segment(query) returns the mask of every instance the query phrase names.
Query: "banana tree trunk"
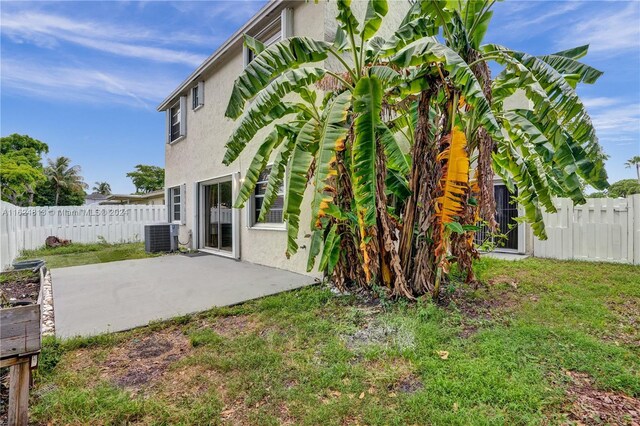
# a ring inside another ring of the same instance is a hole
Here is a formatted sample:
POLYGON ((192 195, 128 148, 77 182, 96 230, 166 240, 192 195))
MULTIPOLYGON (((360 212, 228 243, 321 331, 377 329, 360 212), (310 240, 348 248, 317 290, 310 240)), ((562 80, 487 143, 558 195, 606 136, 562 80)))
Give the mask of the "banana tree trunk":
POLYGON ((426 91, 421 94, 418 106, 418 118, 414 140, 412 169, 409 182, 411 194, 407 202, 403 218, 403 226, 400 244, 400 258, 406 279, 410 284, 412 295, 420 295, 431 291, 435 280, 435 259, 432 245, 429 241, 433 231, 433 205, 440 175, 440 168, 436 158, 438 153, 435 139, 430 136, 430 127, 436 123, 429 123, 429 113, 432 91, 426 91))
MULTIPOLYGON (((333 273, 333 282, 339 289, 344 290, 351 286, 355 286, 359 288, 366 288, 368 285, 362 265, 362 260, 358 251, 359 242, 358 233, 353 231, 353 228, 345 221, 338 224, 338 232, 341 236, 340 244, 341 246, 341 254, 333 273)), ((336 153, 336 166, 338 175, 336 180, 337 190, 336 202, 341 210, 345 213, 351 211, 351 207, 354 196, 347 165, 345 163, 347 151, 340 151, 336 153)), ((351 148, 353 137, 351 131, 345 145, 351 148)))
POLYGON ((386 158, 384 153, 384 149, 378 142, 376 152, 376 166, 377 176, 376 197, 377 219, 379 241, 380 263, 381 276, 384 284, 390 288, 393 295, 413 299, 413 296, 407 284, 396 244, 396 228, 387 211, 386 184, 386 178, 387 174, 386 165, 386 158))

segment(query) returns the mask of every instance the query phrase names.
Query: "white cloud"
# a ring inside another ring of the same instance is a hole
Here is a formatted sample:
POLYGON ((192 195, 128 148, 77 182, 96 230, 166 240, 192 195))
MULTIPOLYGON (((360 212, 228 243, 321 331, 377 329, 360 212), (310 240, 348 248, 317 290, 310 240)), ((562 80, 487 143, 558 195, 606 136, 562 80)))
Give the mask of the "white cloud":
POLYGON ((629 102, 622 98, 596 97, 594 98, 585 98, 583 101, 590 113, 594 127, 602 145, 606 147, 619 146, 635 146, 640 149, 640 103, 629 102))
POLYGON ((585 97, 580 99, 588 110, 615 105, 621 101, 615 98, 605 97, 595 97, 591 98, 585 97))
POLYGON ((627 6, 607 15, 599 13, 583 17, 570 26, 567 32, 555 42, 560 49, 575 45, 577 39, 582 43, 590 43, 590 52, 613 55, 624 51, 637 50, 640 45, 640 27, 638 23, 640 19, 640 2, 631 1, 627 6))
POLYGON ((135 71, 105 71, 83 66, 63 66, 8 59, 3 59, 1 64, 2 80, 2 90, 16 94, 29 94, 37 98, 67 102, 79 102, 99 104, 110 102, 152 109, 159 100, 175 86, 176 80, 160 76, 152 76, 147 73, 142 73, 135 71))
POLYGON ((632 104, 630 105, 619 105, 604 109, 599 109, 591 114, 593 123, 597 131, 605 132, 613 130, 620 133, 626 132, 640 134, 640 104, 632 104))
POLYGON ((511 9, 509 14, 515 18, 507 23, 504 27, 512 36, 515 34, 526 37, 533 37, 538 34, 545 32, 552 28, 562 25, 562 21, 553 18, 567 14, 576 10, 582 5, 578 2, 570 1, 563 4, 556 2, 548 2, 549 6, 546 13, 539 15, 532 14, 529 9, 533 6, 539 6, 541 2, 516 2, 508 4, 511 9))
POLYGON ((222 19, 228 22, 240 24, 245 22, 255 14, 267 1, 243 0, 234 0, 232 1, 192 2, 188 1, 183 1, 171 2, 172 7, 184 14, 197 13, 205 19, 214 19, 218 20, 222 19))
POLYGON ((147 28, 116 25, 105 22, 78 21, 62 16, 31 11, 14 13, 3 11, 2 16, 2 34, 19 43, 29 42, 45 48, 55 48, 60 41, 64 41, 111 54, 160 62, 175 63, 182 63, 191 66, 198 66, 206 55, 197 54, 179 49, 163 47, 168 44, 173 46, 190 45, 209 45, 220 40, 215 40, 211 37, 198 36, 191 33, 169 32, 165 34, 147 28))

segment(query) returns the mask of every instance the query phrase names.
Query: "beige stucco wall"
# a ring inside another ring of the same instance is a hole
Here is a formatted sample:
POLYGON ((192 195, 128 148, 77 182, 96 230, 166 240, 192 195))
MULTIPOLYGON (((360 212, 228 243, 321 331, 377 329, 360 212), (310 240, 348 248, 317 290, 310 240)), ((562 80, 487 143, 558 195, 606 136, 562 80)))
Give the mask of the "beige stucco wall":
MULTIPOLYGON (((191 95, 187 100, 187 135, 183 140, 166 146, 166 187, 186 184, 185 207, 186 224, 180 227, 180 241, 186 241, 192 231, 192 245, 198 231, 196 225, 195 202, 194 183, 239 172, 243 176, 265 132, 258 134, 252 143, 234 163, 227 167, 221 163, 225 150, 224 145, 235 126, 235 122, 223 117, 234 81, 243 69, 242 48, 238 46, 216 63, 213 69, 199 79, 205 81, 205 105, 195 112, 191 108, 191 95)), ((308 187, 302 207, 300 231, 298 241, 301 248, 297 254, 290 259, 285 258, 287 235, 285 230, 261 230, 248 228, 246 207, 240 212, 239 241, 240 258, 245 261, 272 266, 305 274, 309 242, 309 225, 311 213, 310 205, 313 189, 308 187)), ((336 26, 334 2, 299 2, 293 3, 293 33, 317 39, 333 40, 336 26)), ((390 9, 380 35, 388 35, 397 27, 408 7, 408 2, 396 0, 390 3, 390 9)), ((366 1, 355 0, 352 5, 357 17, 362 17, 366 9, 366 1)), ((276 19, 276 14, 268 19, 276 19)))
MULTIPOLYGON (((195 224, 196 218, 194 212, 194 183, 239 172, 243 176, 264 133, 257 135, 253 142, 237 160, 228 167, 221 164, 225 150, 224 146, 235 125, 233 121, 223 117, 234 81, 243 69, 242 50, 239 45, 234 51, 227 53, 204 78, 205 84, 205 105, 195 112, 191 108, 191 96, 187 100, 187 134, 185 138, 171 145, 167 144, 165 149, 166 159, 165 181, 167 187, 186 184, 185 210, 186 216, 186 224, 180 227, 180 241, 187 241, 190 230, 194 236, 198 231, 195 224)), ((240 258, 246 261, 304 273, 306 272, 307 250, 303 248, 289 260, 285 256, 287 230, 266 230, 248 229, 246 208, 240 212, 239 234, 240 238, 240 258)), ((293 31, 295 35, 302 35, 323 39, 324 3, 297 2, 294 6, 293 19, 293 31)), ((308 219, 310 215, 310 200, 311 192, 309 188, 302 206, 302 219, 299 242, 301 246, 308 246, 309 239, 303 236, 309 232, 308 219)))

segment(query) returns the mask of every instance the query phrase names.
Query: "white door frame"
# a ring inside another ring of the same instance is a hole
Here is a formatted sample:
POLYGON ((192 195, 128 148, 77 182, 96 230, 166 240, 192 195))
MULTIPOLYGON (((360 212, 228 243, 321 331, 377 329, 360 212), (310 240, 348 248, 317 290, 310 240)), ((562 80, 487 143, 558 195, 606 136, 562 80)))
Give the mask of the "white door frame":
MULTIPOLYGON (((526 234, 525 229, 527 225, 526 223, 518 222, 517 225, 517 236, 518 240, 517 249, 501 248, 497 248, 493 251, 499 252, 525 254, 526 250, 526 246, 525 242, 526 234)), ((502 179, 495 177, 493 182, 494 188, 495 192, 495 186, 506 186, 502 179)), ((522 205, 518 204, 518 215, 523 217, 524 213, 524 209, 522 205)))
POLYGON ((230 181, 232 184, 232 203, 236 199, 240 187, 239 176, 239 172, 218 176, 197 182, 198 188, 198 216, 196 225, 198 238, 197 249, 201 251, 217 255, 236 259, 240 259, 240 239, 239 234, 240 222, 239 209, 232 208, 232 250, 229 252, 204 246, 205 236, 204 209, 204 186, 230 181))

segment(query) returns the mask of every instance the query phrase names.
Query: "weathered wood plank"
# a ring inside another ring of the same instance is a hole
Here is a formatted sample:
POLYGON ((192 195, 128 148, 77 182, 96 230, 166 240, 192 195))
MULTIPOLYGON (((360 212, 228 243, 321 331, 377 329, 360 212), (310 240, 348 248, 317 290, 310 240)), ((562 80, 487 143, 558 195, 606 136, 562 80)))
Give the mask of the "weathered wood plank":
MULTIPOLYGON (((17 364, 24 363, 30 363, 32 358, 32 355, 28 355, 24 356, 18 356, 4 359, 0 359, 0 368, 5 368, 10 367, 17 364)), ((37 354, 36 356, 36 363, 37 361, 37 354)))
POLYGON ((33 320, 29 321, 21 322, 10 324, 0 324, 0 341, 3 341, 8 338, 20 336, 25 336, 28 334, 33 334, 35 330, 35 325, 36 321, 33 320))
POLYGON ((29 362, 25 362, 14 365, 10 367, 10 380, 8 412, 8 424, 13 425, 24 426, 28 425, 28 407, 29 393, 30 371, 30 366, 29 362))
POLYGON ((41 305, 30 305, 11 308, 0 309, 0 358, 4 358, 39 351, 41 347, 41 305))
POLYGON ((35 304, 33 305, 19 306, 15 307, 7 308, 0 309, 0 320, 2 325, 7 324, 17 323, 35 320, 39 320, 40 310, 40 305, 35 304))

